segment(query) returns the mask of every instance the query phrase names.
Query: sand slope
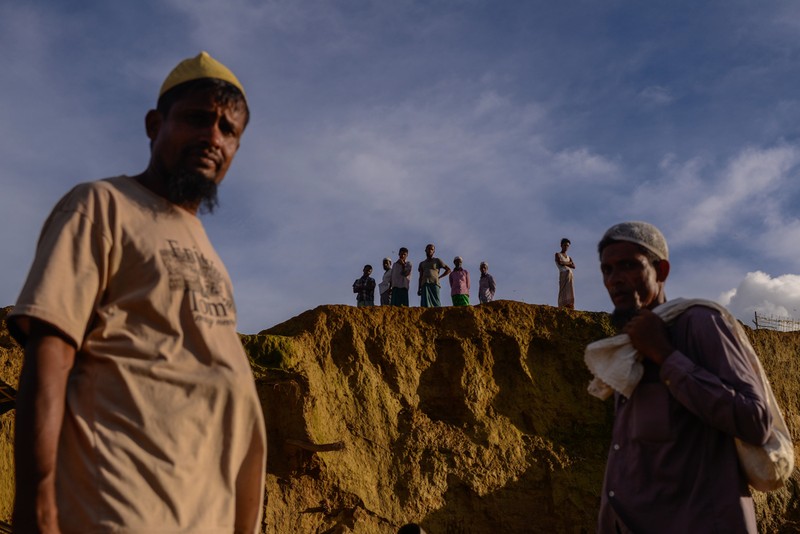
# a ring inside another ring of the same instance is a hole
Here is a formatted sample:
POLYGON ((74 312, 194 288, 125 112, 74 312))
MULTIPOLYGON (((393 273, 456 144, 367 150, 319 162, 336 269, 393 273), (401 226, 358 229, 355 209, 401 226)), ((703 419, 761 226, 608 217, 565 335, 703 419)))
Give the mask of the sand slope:
MULTIPOLYGON (((321 306, 243 340, 253 365, 267 420, 269 448, 265 531, 284 533, 394 533, 403 522, 418 521, 432 534, 504 532, 593 532, 612 417, 612 405, 590 397, 585 390, 590 377, 582 361, 584 345, 612 333, 606 314, 573 311, 507 301, 473 307, 440 309, 321 306)), ((795 437, 800 429, 800 333, 750 332, 795 437)), ((796 473, 789 487, 776 493, 755 495, 762 532, 797 532, 800 528, 800 479, 796 473)), ((9 518, 12 499, 11 438, 13 415, 0 416, 0 520, 9 518)), ((22 352, 8 336, 4 323, 0 325, 0 378, 15 385, 22 352)))

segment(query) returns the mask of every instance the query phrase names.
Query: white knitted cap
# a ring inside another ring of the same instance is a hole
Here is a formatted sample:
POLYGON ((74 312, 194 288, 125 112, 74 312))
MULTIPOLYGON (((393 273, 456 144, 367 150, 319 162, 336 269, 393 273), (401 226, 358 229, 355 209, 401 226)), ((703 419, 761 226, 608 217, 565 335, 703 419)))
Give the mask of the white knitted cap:
POLYGON ((611 239, 615 241, 625 241, 637 244, 647 249, 652 252, 660 259, 665 260, 669 260, 669 252, 667 242, 660 230, 650 223, 639 221, 630 221, 617 224, 608 229, 603 236, 601 242, 607 239, 611 239))

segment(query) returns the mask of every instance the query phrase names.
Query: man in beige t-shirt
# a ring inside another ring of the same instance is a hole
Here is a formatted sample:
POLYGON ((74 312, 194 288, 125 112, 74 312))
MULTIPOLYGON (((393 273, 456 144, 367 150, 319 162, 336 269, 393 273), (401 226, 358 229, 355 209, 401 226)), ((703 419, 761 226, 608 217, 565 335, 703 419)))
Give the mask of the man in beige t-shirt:
POLYGON ((440 278, 447 277, 451 272, 450 267, 444 263, 441 259, 434 257, 435 247, 433 244, 428 244, 425 249, 426 259, 420 262, 418 269, 419 273, 419 285, 418 294, 421 298, 421 307, 440 307, 441 303, 439 294, 440 286, 440 278))
POLYGON ((17 532, 111 533, 251 533, 259 531, 263 507, 266 443, 263 416, 249 363, 236 332, 236 311, 229 275, 209 241, 196 212, 214 210, 217 189, 235 155, 250 114, 241 84, 227 68, 204 52, 179 64, 164 81, 156 109, 146 113, 146 130, 152 146, 149 167, 137 177, 122 176, 79 185, 59 201, 44 225, 30 273, 8 322, 13 335, 25 348, 25 361, 20 379, 16 428, 16 497, 13 521, 17 532))

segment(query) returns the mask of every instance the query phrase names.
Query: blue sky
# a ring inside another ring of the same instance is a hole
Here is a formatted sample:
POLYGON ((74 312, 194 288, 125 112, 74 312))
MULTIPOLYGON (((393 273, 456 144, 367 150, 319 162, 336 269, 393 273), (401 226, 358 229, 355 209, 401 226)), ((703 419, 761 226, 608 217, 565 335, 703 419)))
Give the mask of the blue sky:
POLYGON ((576 268, 576 306, 587 311, 611 309, 600 279, 595 245, 606 227, 623 220, 647 220, 662 228, 670 244, 672 271, 667 286, 668 297, 704 297, 725 303, 748 325, 756 309, 769 314, 800 316, 800 107, 800 5, 792 2, 691 1, 340 1, 170 0, 127 2, 0 1, 0 70, 3 74, 0 157, 3 162, 0 238, 5 254, 0 304, 13 304, 32 259, 39 230, 54 202, 77 182, 143 171, 149 156, 143 121, 167 72, 180 60, 206 50, 233 69, 247 90, 253 118, 221 191, 221 208, 203 221, 234 279, 241 332, 257 332, 320 304, 355 304, 351 286, 366 262, 380 271, 381 259, 406 246, 416 266, 430 241, 448 264, 459 254, 476 279, 479 261, 487 260, 498 285, 498 298, 553 305, 557 298, 557 271, 552 257, 562 237, 570 237, 576 268))

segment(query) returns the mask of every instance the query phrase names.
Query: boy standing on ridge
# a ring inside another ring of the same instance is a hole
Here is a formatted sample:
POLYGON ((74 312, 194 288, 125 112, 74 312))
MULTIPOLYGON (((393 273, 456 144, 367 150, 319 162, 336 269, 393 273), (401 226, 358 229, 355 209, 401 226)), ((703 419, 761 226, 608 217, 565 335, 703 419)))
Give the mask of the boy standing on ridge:
POLYGON ((357 307, 365 307, 374 306, 374 291, 376 284, 375 280, 370 275, 372 272, 372 265, 365 265, 363 269, 363 276, 356 280, 353 285, 353 292, 357 294, 357 307))
POLYGON ((381 306, 391 305, 391 291, 392 287, 391 282, 391 273, 392 261, 389 257, 383 259, 383 264, 384 272, 382 280, 379 285, 380 303, 381 306))
POLYGON ((493 301, 495 295, 496 289, 494 278, 488 271, 488 263, 484 261, 480 263, 479 269, 481 274, 479 281, 479 289, 478 294, 480 303, 487 303, 493 301))

